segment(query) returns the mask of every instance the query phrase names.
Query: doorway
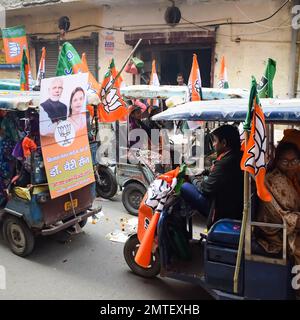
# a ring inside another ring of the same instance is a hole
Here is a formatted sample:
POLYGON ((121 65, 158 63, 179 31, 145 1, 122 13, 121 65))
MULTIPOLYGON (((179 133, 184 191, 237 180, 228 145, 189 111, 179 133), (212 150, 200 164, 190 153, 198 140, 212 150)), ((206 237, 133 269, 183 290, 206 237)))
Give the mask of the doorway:
POLYGON ((213 49, 211 46, 201 47, 187 47, 183 45, 174 46, 166 45, 154 46, 147 48, 143 48, 140 52, 140 57, 145 63, 143 71, 141 75, 141 84, 148 84, 151 72, 152 59, 156 59, 156 67, 161 86, 162 85, 177 85, 176 77, 178 73, 183 73, 185 84, 188 84, 188 80, 191 69, 193 56, 194 52, 197 56, 198 62, 200 70, 203 87, 211 87, 213 78, 212 71, 212 59, 213 49))

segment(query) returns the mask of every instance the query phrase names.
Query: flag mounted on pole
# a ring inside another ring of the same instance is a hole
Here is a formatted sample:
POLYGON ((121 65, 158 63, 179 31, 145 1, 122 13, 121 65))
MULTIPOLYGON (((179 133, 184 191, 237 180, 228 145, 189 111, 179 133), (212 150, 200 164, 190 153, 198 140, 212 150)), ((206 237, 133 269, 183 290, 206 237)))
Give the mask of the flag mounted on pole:
POLYGON ((273 98, 273 80, 275 76, 276 70, 276 63, 277 62, 270 58, 269 57, 265 72, 260 81, 260 82, 257 87, 258 94, 259 98, 273 98))
POLYGON ((79 55, 76 50, 71 43, 67 42, 65 42, 62 46, 62 48, 58 58, 58 61, 56 69, 56 76, 68 75, 75 74, 81 72, 82 67, 82 63, 79 55))
POLYGON ((189 91, 190 97, 190 101, 198 101, 203 99, 202 96, 202 85, 201 76, 196 54, 193 54, 193 59, 192 66, 188 82, 189 91))
MULTIPOLYGON (((21 63, 23 54, 23 48, 28 49, 26 34, 25 27, 23 26, 14 26, 16 27, 7 28, 3 28, 2 31, 3 45, 4 47, 6 63, 11 64, 17 64, 21 63)), ((27 56, 27 57, 29 61, 29 57, 27 56)))
POLYGON ((46 53, 46 49, 44 46, 42 49, 41 59, 40 60, 39 67, 37 75, 36 82, 35 86, 38 87, 42 86, 41 85, 41 80, 45 78, 45 63, 46 53))
POLYGON ((29 81, 31 78, 31 72, 28 59, 28 58, 25 47, 24 49, 23 47, 23 54, 21 63, 20 68, 20 90, 23 91, 28 91, 30 87, 29 85, 29 81))
MULTIPOLYGON (((150 78, 149 85, 158 86, 160 86, 160 84, 156 69, 156 63, 155 59, 153 59, 152 64, 152 68, 150 78)), ((148 103, 153 105, 154 106, 159 106, 159 100, 157 99, 150 99, 149 98, 148 103)))
POLYGON ((101 87, 90 71, 87 63, 86 55, 87 54, 83 53, 81 59, 81 72, 86 73, 88 73, 88 85, 87 92, 99 95, 100 93, 100 89, 101 87))
POLYGON ((252 116, 251 130, 250 134, 249 139, 246 144, 243 156, 241 162, 241 169, 248 172, 254 176, 256 184, 257 191, 258 197, 264 201, 271 201, 272 197, 266 187, 264 182, 265 178, 266 170, 266 162, 265 158, 266 150, 266 128, 264 114, 261 106, 259 100, 257 93, 257 84, 255 78, 253 78, 251 88, 249 100, 249 108, 244 126, 245 130, 249 130, 250 126, 251 112, 252 116))
POLYGON ((122 98, 118 87, 114 84, 114 79, 111 68, 111 63, 107 72, 104 77, 101 88, 100 95, 100 99, 101 103, 98 107, 99 117, 101 121, 106 122, 113 122, 117 120, 122 120, 126 116, 128 112, 125 103, 122 98))
POLYGON ((116 80, 116 78, 119 72, 117 71, 114 60, 112 57, 110 64, 109 68, 110 68, 113 79, 115 79, 114 86, 115 84, 115 87, 119 89, 125 85, 123 78, 122 78, 120 74, 116 80))
POLYGON ((227 69, 225 63, 225 58, 223 55, 221 61, 221 66, 218 85, 219 88, 228 89, 229 87, 227 72, 227 69))

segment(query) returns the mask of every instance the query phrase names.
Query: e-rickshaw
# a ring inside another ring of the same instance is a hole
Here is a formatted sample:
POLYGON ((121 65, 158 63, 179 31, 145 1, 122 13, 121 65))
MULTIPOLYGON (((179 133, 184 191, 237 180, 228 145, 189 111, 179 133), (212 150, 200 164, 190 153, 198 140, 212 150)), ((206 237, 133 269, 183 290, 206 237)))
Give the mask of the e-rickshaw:
MULTIPOLYGON (((2 223, 3 236, 13 253, 23 257, 28 255, 33 251, 36 237, 39 235, 45 236, 54 234, 60 231, 68 229, 72 233, 79 233, 86 223, 88 218, 99 212, 101 208, 92 208, 93 202, 96 196, 95 187, 95 183, 93 183, 57 198, 51 200, 40 146, 36 150, 31 152, 30 169, 25 178, 24 175, 23 165, 14 158, 15 163, 20 165, 18 172, 13 172, 9 178, 10 181, 7 186, 8 194, 1 207, 0 216, 2 223)), ((38 118, 39 92, 0 91, 0 109, 8 112, 10 118, 18 128, 20 130, 21 123, 28 123, 23 128, 21 133, 25 134, 25 130, 31 130, 30 121, 33 117, 38 118)))
MULTIPOLYGON (((186 218, 186 213, 178 211, 185 209, 176 207, 172 202, 168 205, 168 198, 163 200, 166 204, 159 216, 152 246, 149 251, 150 263, 144 267, 136 263, 135 259, 144 236, 155 214, 139 215, 138 233, 130 236, 124 246, 124 257, 131 270, 136 274, 143 277, 154 277, 158 275, 200 285, 215 299, 295 299, 295 292, 292 288, 292 263, 287 252, 287 232, 286 223, 274 224, 257 222, 256 217, 258 200, 253 179, 246 172, 244 185, 245 191, 243 221, 224 219, 220 220, 213 224, 206 234, 201 234, 200 240, 193 235, 193 217, 186 218), (161 229, 170 209, 170 220, 175 212, 174 219, 181 215, 182 223, 188 235, 188 244, 180 240, 180 231, 173 228, 173 245, 177 243, 177 255, 170 267, 166 262, 166 239, 160 239, 161 229), (254 233, 255 227, 281 228, 282 232, 283 249, 280 254, 269 254, 256 244, 254 233)), ((245 121, 248 107, 248 99, 227 99, 220 101, 190 102, 165 111, 153 117, 153 120, 188 120, 215 121, 221 123, 236 123, 245 121)), ((272 126, 276 124, 295 125, 300 125, 300 99, 285 100, 271 99, 260 99, 263 108, 267 129, 267 142, 273 145, 272 126)))
MULTIPOLYGON (((151 170, 144 161, 140 160, 137 164, 133 164, 122 162, 117 163, 116 168, 116 174, 120 188, 123 189, 122 194, 122 201, 124 206, 129 213, 137 216, 138 212, 139 206, 146 191, 150 184, 158 174, 157 170, 151 170)), ((144 85, 133 85, 121 88, 121 93, 124 99, 148 99, 152 100, 154 99, 165 100, 169 99, 170 103, 174 105, 184 103, 188 101, 188 86, 170 86, 164 85, 160 86, 144 85)), ((249 91, 244 89, 227 89, 203 88, 203 98, 206 100, 211 100, 245 98, 249 95, 249 91)), ((175 132, 172 137, 169 137, 171 145, 181 144, 181 149, 184 153, 187 150, 182 150, 187 143, 185 140, 177 141, 179 136, 177 132, 175 132)), ((195 147, 197 147, 195 142, 195 147)))
MULTIPOLYGON (((130 213, 137 216, 139 206, 146 191, 150 184, 154 179, 157 174, 156 170, 150 167, 142 157, 137 158, 140 160, 129 163, 127 157, 127 153, 124 147, 120 146, 120 142, 117 138, 117 150, 121 150, 117 156, 121 160, 125 150, 126 157, 126 161, 118 161, 116 165, 116 174, 119 186, 122 190, 122 202, 126 210, 130 213)), ((125 100, 140 99, 152 100, 155 99, 160 100, 175 97, 179 98, 183 102, 187 102, 188 92, 188 88, 181 86, 158 86, 160 87, 149 85, 132 85, 132 86, 121 87, 121 94, 125 100)), ((119 135, 119 131, 128 135, 128 124, 126 120, 125 122, 120 122, 117 126, 116 134, 119 135)), ((133 157, 137 160, 136 156, 133 157)))

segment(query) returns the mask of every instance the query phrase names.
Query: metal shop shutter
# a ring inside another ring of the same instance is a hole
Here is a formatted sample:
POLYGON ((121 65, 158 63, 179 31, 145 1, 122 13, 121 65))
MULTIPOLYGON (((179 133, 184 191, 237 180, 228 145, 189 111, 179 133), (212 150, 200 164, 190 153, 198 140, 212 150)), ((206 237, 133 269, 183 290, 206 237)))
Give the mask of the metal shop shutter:
MULTIPOLYGON (((84 38, 72 40, 67 40, 72 44, 79 54, 81 56, 84 51, 86 54, 89 69, 98 81, 98 33, 90 38, 84 38)), ((56 72, 56 67, 58 59, 59 45, 58 40, 40 40, 35 42, 34 46, 36 51, 36 61, 37 69, 40 60, 42 47, 46 47, 46 78, 54 77, 56 72)))

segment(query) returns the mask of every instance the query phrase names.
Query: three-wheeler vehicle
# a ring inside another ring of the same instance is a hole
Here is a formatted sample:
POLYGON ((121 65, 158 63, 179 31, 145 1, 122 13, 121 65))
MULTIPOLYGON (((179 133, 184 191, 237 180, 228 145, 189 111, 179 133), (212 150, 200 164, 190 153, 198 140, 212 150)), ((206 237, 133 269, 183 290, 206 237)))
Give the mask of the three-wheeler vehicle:
MULTIPOLYGON (((30 169, 26 171, 24 163, 17 157, 15 158, 11 157, 11 153, 6 155, 10 161, 9 165, 12 170, 8 176, 3 177, 3 171, 1 174, 1 181, 2 191, 7 188, 8 192, 2 198, 0 216, 4 238, 8 244, 13 253, 23 257, 29 255, 33 251, 37 235, 47 236, 67 229, 71 232, 76 233, 80 232, 86 223, 89 217, 99 212, 101 208, 93 208, 93 202, 96 196, 95 183, 93 183, 69 193, 53 199, 50 196, 42 155, 41 148, 37 142, 38 146, 36 150, 31 152, 30 162, 26 164, 30 169)), ((19 132, 21 140, 28 133, 39 141, 39 134, 35 120, 38 120, 39 92, 33 92, 5 91, 0 91, 0 110, 6 112, 5 118, 9 121, 8 127, 13 131, 19 132)), ((3 150, 5 141, 2 134, 4 129, 1 126, 1 150, 3 150)), ((17 141, 13 141, 15 145, 17 141)))
MULTIPOLYGON (((152 209, 141 211, 144 199, 140 208, 137 234, 131 234, 124 246, 124 257, 130 269, 136 274, 143 277, 149 277, 161 276, 198 284, 216 299, 295 299, 295 292, 292 288, 292 268, 293 264, 287 252, 287 228, 284 222, 276 224, 258 222, 256 218, 258 201, 254 181, 245 171, 245 182, 244 211, 242 221, 226 219, 219 220, 211 226, 207 233, 201 233, 200 241, 193 233, 193 217, 183 212, 184 208, 176 206, 176 195, 175 202, 170 198, 164 199, 165 205, 160 214, 158 222, 153 234, 154 239, 149 250, 149 260, 143 261, 144 265, 135 261, 139 254, 139 249, 143 244, 143 238, 147 233, 147 229, 158 210, 154 214, 152 209), (273 255, 266 252, 256 242, 254 231, 255 227, 264 227, 282 229, 283 251, 279 254, 273 255), (182 239, 184 233, 172 226, 172 220, 181 219, 183 228, 188 233, 186 244, 182 239), (169 258, 167 248, 172 248, 171 244, 167 245, 166 241, 168 236, 173 239, 173 245, 178 244, 169 258), (165 227, 163 222, 169 219, 170 223, 168 235, 161 239, 161 232, 165 227)), ((190 102, 165 111, 153 117, 153 120, 188 120, 215 121, 221 123, 237 123, 245 121, 248 108, 248 99, 226 99, 217 101, 210 101, 190 102)), ((267 129, 267 142, 273 144, 272 127, 277 124, 290 125, 300 125, 300 99, 285 100, 271 99, 260 99, 264 113, 267 129)), ((148 192, 154 196, 149 187, 148 192)))

